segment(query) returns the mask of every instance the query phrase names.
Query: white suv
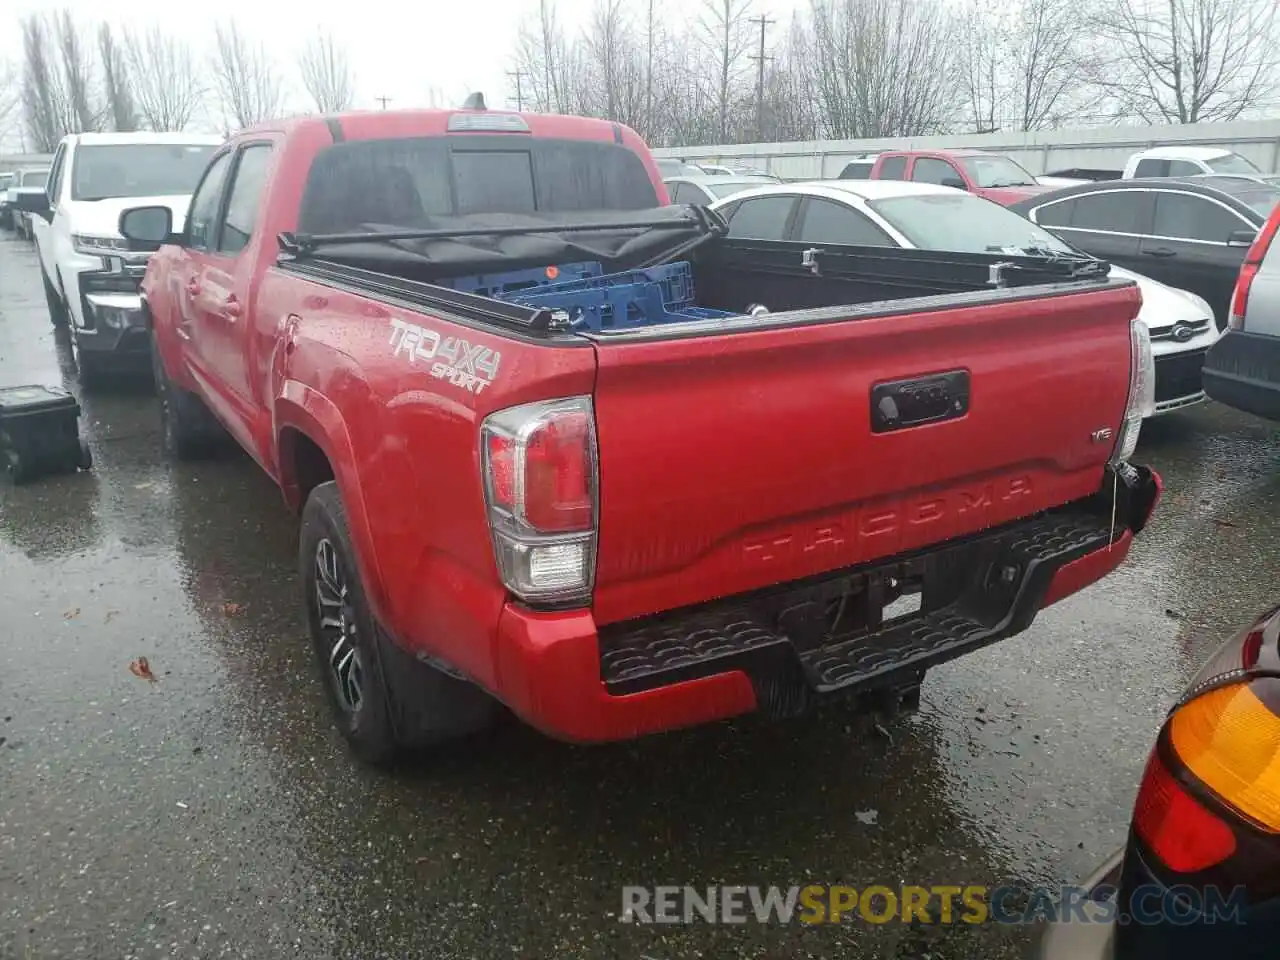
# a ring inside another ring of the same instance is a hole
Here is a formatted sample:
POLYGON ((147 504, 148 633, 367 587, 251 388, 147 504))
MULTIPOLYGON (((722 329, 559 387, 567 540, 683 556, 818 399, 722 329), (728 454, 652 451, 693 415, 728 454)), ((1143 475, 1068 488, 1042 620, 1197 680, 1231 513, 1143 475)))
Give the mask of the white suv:
POLYGON ((1280 243, 1274 242, 1280 227, 1280 205, 1276 205, 1247 253, 1235 288, 1226 332, 1208 353, 1203 372, 1205 391, 1214 399, 1227 405, 1275 421, 1280 421, 1280 243))
POLYGON ((175 231, 182 230, 190 198, 211 154, 224 139, 219 136, 178 133, 78 133, 64 138, 55 152, 45 192, 20 198, 21 208, 29 211, 31 229, 38 251, 50 316, 55 326, 71 326, 81 383, 90 386, 103 372, 114 369, 149 370, 149 343, 138 290, 148 255, 131 254, 117 227, 120 212, 141 203, 162 204, 171 208, 175 231))

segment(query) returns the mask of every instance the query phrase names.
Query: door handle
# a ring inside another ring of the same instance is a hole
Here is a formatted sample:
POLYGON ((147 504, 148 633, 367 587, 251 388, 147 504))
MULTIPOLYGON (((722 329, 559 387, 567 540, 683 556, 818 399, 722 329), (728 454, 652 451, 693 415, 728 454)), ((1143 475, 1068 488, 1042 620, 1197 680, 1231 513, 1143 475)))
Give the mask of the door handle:
POLYGON ((192 278, 186 282, 186 290, 189 295, 194 296, 199 295, 201 288, 199 283, 196 279, 192 278))
POLYGON ((1167 258, 1176 256, 1176 252, 1166 247, 1159 247, 1157 248, 1142 250, 1144 254, 1151 256, 1163 258, 1167 258))
POLYGON ((242 306, 236 297, 233 295, 223 300, 222 309, 225 315, 233 322, 242 315, 242 306))

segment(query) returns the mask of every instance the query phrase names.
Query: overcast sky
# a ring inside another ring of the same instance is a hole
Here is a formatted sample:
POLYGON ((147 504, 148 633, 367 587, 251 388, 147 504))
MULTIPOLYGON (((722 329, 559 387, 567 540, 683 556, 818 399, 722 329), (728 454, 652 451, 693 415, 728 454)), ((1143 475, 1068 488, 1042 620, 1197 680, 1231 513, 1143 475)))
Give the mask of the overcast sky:
MULTIPOLYGON (((330 30, 347 50, 354 73, 358 108, 377 108, 376 97, 389 96, 391 108, 431 106, 433 94, 439 106, 458 105, 469 90, 482 89, 491 107, 503 107, 514 94, 513 82, 506 76, 522 16, 536 9, 536 0, 425 0, 401 2, 386 0, 308 0, 211 0, 207 3, 143 0, 114 3, 101 0, 3 0, 0 21, 0 56, 17 64, 22 50, 17 22, 26 14, 66 8, 88 28, 103 20, 132 29, 153 25, 186 38, 197 50, 212 49, 215 23, 218 18, 234 18, 242 31, 265 42, 278 61, 288 84, 288 104, 301 110, 307 102, 295 69, 297 51, 317 29, 330 30)), ((585 23, 594 0, 555 0, 563 23, 576 26, 585 23)))

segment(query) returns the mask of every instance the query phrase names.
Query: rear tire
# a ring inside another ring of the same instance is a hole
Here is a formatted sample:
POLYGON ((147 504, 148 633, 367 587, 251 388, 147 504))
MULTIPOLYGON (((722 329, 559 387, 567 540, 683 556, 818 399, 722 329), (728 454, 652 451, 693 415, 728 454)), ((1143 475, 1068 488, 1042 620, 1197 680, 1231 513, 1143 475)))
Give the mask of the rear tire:
POLYGON ((91 451, 86 441, 83 438, 79 440, 79 452, 77 460, 77 467, 82 470, 87 471, 91 469, 93 464, 93 460, 91 451))
POLYGON ((360 578, 342 501, 335 482, 330 481, 313 488, 304 507, 300 532, 299 561, 312 643, 334 722, 354 753, 367 764, 384 765, 395 759, 403 748, 434 745, 472 733, 491 723, 498 713, 498 705, 476 686, 448 675, 400 650, 382 633, 372 615, 360 578))
POLYGON ((220 426, 199 398, 170 381, 165 371, 159 349, 153 336, 151 347, 151 361, 155 390, 160 406, 162 451, 169 459, 181 461, 207 458, 215 453, 222 434, 220 426))

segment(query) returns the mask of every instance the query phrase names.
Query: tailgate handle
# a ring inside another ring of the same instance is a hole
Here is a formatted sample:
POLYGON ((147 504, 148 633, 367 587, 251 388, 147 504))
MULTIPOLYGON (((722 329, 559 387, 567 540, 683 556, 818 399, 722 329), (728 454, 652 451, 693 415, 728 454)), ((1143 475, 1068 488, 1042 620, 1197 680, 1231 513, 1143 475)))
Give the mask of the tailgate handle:
POLYGON ((957 370, 929 376, 884 382, 873 385, 871 392, 871 424, 873 433, 883 433, 962 417, 968 412, 970 395, 970 380, 968 370, 957 370))

